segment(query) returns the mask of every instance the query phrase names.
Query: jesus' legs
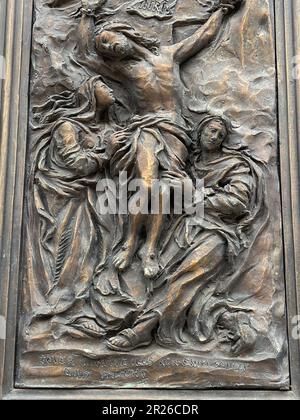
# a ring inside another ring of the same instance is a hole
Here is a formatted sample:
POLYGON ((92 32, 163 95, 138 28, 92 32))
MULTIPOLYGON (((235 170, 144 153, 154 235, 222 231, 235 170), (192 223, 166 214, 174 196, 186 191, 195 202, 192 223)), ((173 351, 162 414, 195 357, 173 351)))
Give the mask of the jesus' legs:
MULTIPOLYGON (((161 215, 146 215, 139 212, 135 214, 130 213, 126 240, 122 248, 115 258, 114 263, 117 269, 124 270, 129 266, 136 251, 140 229, 145 224, 147 228, 147 234, 148 238, 144 247, 143 260, 144 271, 146 277, 154 277, 157 273, 159 268, 156 251, 157 238, 161 230, 162 224, 161 215)), ((131 207, 131 203, 135 203, 139 201, 139 208, 149 210, 149 199, 154 181, 158 179, 158 170, 159 164, 156 157, 157 141, 155 137, 149 133, 143 133, 137 148, 136 163, 136 174, 140 181, 143 187, 142 192, 137 193, 137 198, 134 194, 129 203, 129 210, 131 207)))
POLYGON ((160 269, 158 259, 158 244, 163 226, 165 216, 164 207, 169 206, 169 202, 170 198, 169 195, 170 189, 162 184, 161 184, 157 192, 158 206, 156 214, 152 214, 148 216, 147 225, 147 239, 143 249, 142 255, 144 271, 145 278, 154 278, 158 274, 160 269))

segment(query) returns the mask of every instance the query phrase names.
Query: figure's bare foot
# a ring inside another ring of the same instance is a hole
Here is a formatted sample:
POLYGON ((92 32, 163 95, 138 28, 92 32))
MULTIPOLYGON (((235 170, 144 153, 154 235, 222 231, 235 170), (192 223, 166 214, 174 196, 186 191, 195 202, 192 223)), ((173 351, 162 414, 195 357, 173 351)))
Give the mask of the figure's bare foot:
POLYGON ((98 325, 95 320, 88 318, 86 318, 82 317, 75 321, 76 322, 71 325, 75 328, 91 336, 96 337, 102 337, 106 335, 106 334, 105 330, 98 325))
POLYGON ((125 329, 115 337, 112 338, 107 341, 107 345, 111 350, 123 352, 128 352, 133 350, 137 348, 144 347, 150 345, 152 341, 152 337, 151 334, 138 334, 132 329, 125 329))
POLYGON ((160 268, 158 258, 156 254, 154 253, 149 253, 148 255, 147 253, 143 259, 144 275, 147 279, 151 279, 155 278, 158 274, 160 270, 160 268))
POLYGON ((117 336, 112 338, 107 342, 110 344, 114 347, 118 347, 119 348, 124 350, 122 351, 127 351, 125 350, 129 347, 131 347, 131 343, 130 342, 126 337, 119 335, 117 336))
POLYGON ((134 254, 134 245, 129 242, 126 242, 122 247, 121 249, 114 258, 113 261, 115 268, 119 271, 123 271, 127 269, 130 265, 134 254))

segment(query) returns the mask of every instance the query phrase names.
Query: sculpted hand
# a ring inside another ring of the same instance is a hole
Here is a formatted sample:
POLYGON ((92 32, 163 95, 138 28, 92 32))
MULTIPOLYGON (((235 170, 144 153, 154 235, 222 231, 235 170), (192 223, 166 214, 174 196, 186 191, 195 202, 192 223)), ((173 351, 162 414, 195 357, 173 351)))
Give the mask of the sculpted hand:
POLYGON ((225 14, 228 14, 234 12, 239 9, 239 8, 242 4, 244 0, 222 0, 220 6, 222 10, 225 14))
POLYGON ((213 188, 205 188, 204 191, 204 196, 206 197, 211 196, 215 194, 215 192, 213 188))
POLYGON ((122 140, 123 139, 123 135, 119 133, 116 133, 112 135, 107 144, 106 152, 108 156, 112 156, 122 147, 122 143, 118 140, 122 140))
POLYGON ((81 0, 82 6, 82 13, 89 15, 93 15, 95 13, 100 9, 103 7, 107 0, 81 0))

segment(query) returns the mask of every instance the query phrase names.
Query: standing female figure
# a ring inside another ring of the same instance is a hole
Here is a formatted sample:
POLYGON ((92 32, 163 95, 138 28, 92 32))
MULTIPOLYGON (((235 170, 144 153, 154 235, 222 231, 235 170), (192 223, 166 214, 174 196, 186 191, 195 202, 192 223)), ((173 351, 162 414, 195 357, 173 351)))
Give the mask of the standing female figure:
POLYGON ((96 186, 104 165, 108 158, 105 153, 105 145, 112 130, 109 121, 109 110, 115 101, 112 91, 104 84, 100 77, 96 76, 88 80, 74 93, 66 92, 51 97, 47 103, 33 110, 38 124, 38 136, 34 152, 34 163, 31 174, 30 183, 29 215, 28 232, 30 246, 28 250, 28 285, 27 304, 31 309, 32 319, 50 317, 52 324, 71 326, 93 335, 101 335, 101 329, 91 318, 86 303, 94 269, 99 259, 99 244, 101 240, 100 221, 96 211, 96 186))

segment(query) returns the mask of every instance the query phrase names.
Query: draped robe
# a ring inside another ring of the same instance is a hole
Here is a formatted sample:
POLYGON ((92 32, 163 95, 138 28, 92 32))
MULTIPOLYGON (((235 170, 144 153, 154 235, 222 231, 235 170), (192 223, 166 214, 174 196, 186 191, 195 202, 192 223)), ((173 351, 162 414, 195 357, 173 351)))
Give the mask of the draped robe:
POLYGON ((189 341, 206 342, 212 339, 219 316, 227 310, 239 310, 230 306, 227 299, 231 289, 249 263, 248 258, 258 236, 263 230, 268 222, 268 212, 265 203, 264 164, 258 160, 253 158, 247 150, 223 148, 221 156, 211 161, 203 163, 201 157, 194 162, 193 170, 195 177, 203 178, 205 186, 210 191, 205 200, 204 218, 196 223, 193 216, 184 215, 176 220, 171 220, 166 232, 166 238, 160 248, 160 263, 162 267, 162 274, 150 284, 142 278, 139 261, 134 262, 131 274, 120 275, 112 268, 109 277, 99 277, 97 285, 92 288, 92 300, 94 308, 104 328, 118 330, 123 328, 151 324, 156 321, 158 325, 157 340, 164 345, 189 345, 189 341), (187 276, 184 268, 191 259, 195 259, 201 269, 195 277, 187 276), (146 283, 143 297, 130 293, 129 283, 133 292, 141 287, 141 283, 146 283), (116 286, 111 288, 112 278, 116 286), (122 318, 118 315, 121 307, 122 318), (114 308, 114 301, 119 303, 114 308), (110 287, 105 286, 107 280, 110 287))
POLYGON ((83 309, 86 303, 95 267, 99 261, 99 243, 101 242, 100 221, 96 211, 96 185, 101 175, 102 159, 100 141, 96 134, 84 125, 75 120, 65 118, 58 121, 53 127, 51 131, 39 145, 30 181, 31 197, 29 201, 29 221, 27 231, 29 239, 29 247, 27 251, 28 271, 27 302, 32 309, 29 322, 37 318, 66 314, 70 322, 74 319, 84 314, 83 309), (61 132, 64 123, 68 123, 76 133, 76 144, 68 144, 61 132), (94 149, 87 149, 82 144, 91 140, 97 145, 94 149))

